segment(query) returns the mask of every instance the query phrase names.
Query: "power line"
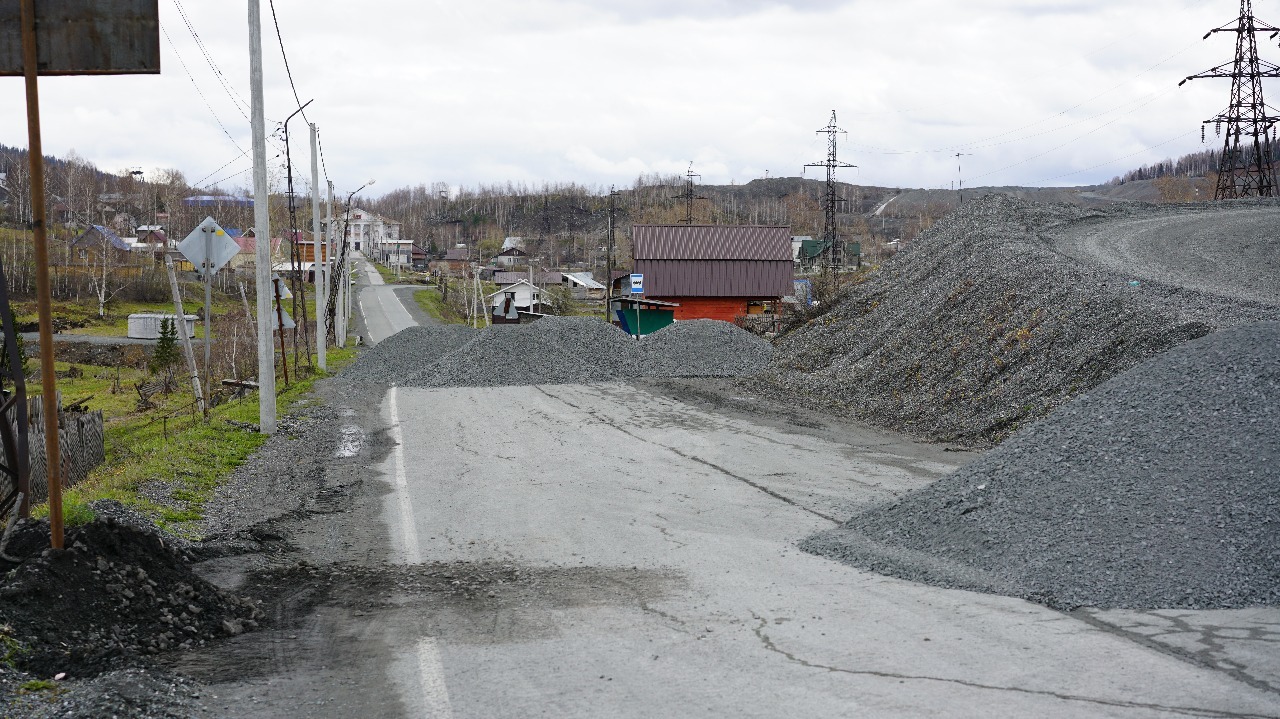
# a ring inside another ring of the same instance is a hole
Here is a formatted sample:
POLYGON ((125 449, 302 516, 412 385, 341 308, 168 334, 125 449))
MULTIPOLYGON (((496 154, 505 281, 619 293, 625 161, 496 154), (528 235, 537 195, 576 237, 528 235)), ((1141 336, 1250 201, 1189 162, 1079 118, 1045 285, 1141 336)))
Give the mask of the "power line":
MULTIPOLYGON (((287 77, 294 97, 304 121, 311 123, 306 114, 294 81, 284 44, 276 10, 274 6, 274 0, 269 0, 269 5, 287 77)), ((319 131, 317 127, 317 144, 320 149, 320 157, 326 180, 329 179, 326 166, 324 162, 323 148, 319 136, 319 131)))
POLYGON ((238 111, 248 122, 249 118, 244 108, 248 103, 235 92, 229 81, 217 65, 188 17, 180 0, 173 0, 174 4, 203 57, 238 111))
POLYGON ((828 155, 826 161, 821 163, 808 163, 804 167, 822 167, 826 169, 826 188, 824 196, 824 206, 823 255, 827 257, 829 270, 839 272, 844 266, 845 261, 843 243, 839 242, 836 220, 838 205, 847 201, 838 194, 835 176, 836 169, 857 167, 849 163, 837 160, 837 139, 840 134, 848 134, 838 126, 836 113, 833 109, 828 126, 817 130, 817 134, 826 134, 828 141, 828 155))
POLYGON ((241 151, 241 156, 247 154, 239 145, 218 116, 212 105, 201 89, 167 32, 162 24, 161 29, 166 39, 182 67, 191 81, 196 91, 217 123, 224 133, 236 148, 241 151))

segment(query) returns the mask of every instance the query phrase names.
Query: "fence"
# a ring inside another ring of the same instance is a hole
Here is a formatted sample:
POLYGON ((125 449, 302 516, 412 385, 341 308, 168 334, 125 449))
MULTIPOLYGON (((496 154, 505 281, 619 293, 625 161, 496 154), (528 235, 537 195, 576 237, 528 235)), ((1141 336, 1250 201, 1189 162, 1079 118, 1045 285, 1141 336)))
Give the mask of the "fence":
MULTIPOLYGON (((101 410, 86 412, 70 412, 59 410, 60 474, 63 486, 70 487, 82 482, 95 467, 105 460, 105 441, 104 418, 101 410)), ((46 501, 48 494, 47 466, 43 419, 43 407, 39 395, 28 399, 28 435, 30 500, 32 504, 46 501)), ((16 417, 4 417, 13 427, 16 435, 16 417)))

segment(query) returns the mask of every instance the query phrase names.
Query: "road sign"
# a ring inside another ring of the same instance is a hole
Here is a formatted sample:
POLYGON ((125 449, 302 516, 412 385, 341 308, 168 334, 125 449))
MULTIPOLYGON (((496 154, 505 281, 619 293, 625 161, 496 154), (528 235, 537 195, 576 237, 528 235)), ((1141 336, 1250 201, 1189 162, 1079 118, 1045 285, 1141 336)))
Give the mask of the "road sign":
MULTIPOLYGON (((43 0, 34 3, 38 75, 159 74, 161 62, 158 0, 43 0)), ((19 17, 20 2, 10 0, 0 3, 0 75, 23 75, 22 46, 19 17)))
POLYGON ((227 264, 240 250, 239 246, 211 217, 207 218, 178 244, 178 248, 193 266, 203 273, 206 254, 206 236, 208 240, 209 256, 212 266, 209 271, 214 274, 227 264))
POLYGON ((630 274, 631 290, 631 294, 643 294, 644 290, 643 283, 644 274, 630 274))
POLYGON ((297 326, 295 322, 286 310, 281 307, 273 323, 276 331, 281 330, 281 321, 283 321, 283 329, 288 330, 295 329, 297 326))

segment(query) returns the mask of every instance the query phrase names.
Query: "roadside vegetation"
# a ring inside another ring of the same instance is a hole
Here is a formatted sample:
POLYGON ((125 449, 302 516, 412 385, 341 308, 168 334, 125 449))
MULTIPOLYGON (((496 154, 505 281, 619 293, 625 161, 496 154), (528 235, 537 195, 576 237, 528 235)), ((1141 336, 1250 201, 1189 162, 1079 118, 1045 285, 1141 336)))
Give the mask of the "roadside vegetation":
MULTIPOLYGON (((153 367, 156 373, 133 366, 74 365, 58 361, 59 387, 66 404, 88 398, 87 407, 104 412, 106 436, 106 459, 83 483, 63 491, 64 515, 69 526, 93 521, 90 502, 112 498, 153 518, 161 528, 183 535, 192 535, 192 525, 203 517, 204 506, 215 489, 267 439, 254 430, 259 411, 256 393, 242 399, 232 399, 212 409, 207 424, 198 413, 189 384, 182 382, 183 369, 178 370, 174 392, 154 394, 148 401, 154 406, 142 409, 135 386, 155 379, 174 367, 153 367)), ((278 396, 281 415, 306 404, 314 382, 324 375, 316 371, 285 385, 280 381, 278 396)), ((329 372, 335 372, 355 359, 355 348, 328 349, 329 372)), ((30 396, 41 392, 37 373, 27 386, 30 396)), ((47 516, 47 504, 33 507, 33 516, 47 516)))

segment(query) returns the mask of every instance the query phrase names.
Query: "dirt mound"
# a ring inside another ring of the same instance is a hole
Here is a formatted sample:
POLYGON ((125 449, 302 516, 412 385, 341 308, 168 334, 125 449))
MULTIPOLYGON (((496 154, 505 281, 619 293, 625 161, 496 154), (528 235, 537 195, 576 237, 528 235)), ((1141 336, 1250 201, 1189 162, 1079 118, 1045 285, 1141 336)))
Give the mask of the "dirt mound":
POLYGON ((1180 346, 1109 381, 1063 407, 960 470, 925 489, 855 517, 841 527, 808 539, 805 550, 912 580, 1018 596, 1065 609, 1081 606, 1132 608, 1226 608, 1280 604, 1280 398, 1280 323, 1261 323, 1227 330, 1180 346))
POLYGON ((1067 206, 1037 205, 994 194, 971 203, 944 218, 923 237, 863 283, 850 289, 829 311, 778 341, 779 352, 758 389, 932 440, 984 445, 996 443, 1083 391, 1178 344, 1227 326, 1280 318, 1276 307, 1229 300, 1176 287, 1141 281, 1059 254, 1052 236, 1071 227, 1117 218, 1182 211, 1157 208, 1123 207, 1100 211, 1067 206))
POLYGON ((130 659, 174 649, 188 649, 218 638, 256 628, 260 612, 254 603, 224 592, 194 574, 183 557, 156 535, 106 518, 67 531, 64 551, 48 549, 48 522, 23 521, 16 529, 6 553, 21 562, 0 561, 0 600, 4 609, 0 621, 12 630, 9 635, 24 647, 15 656, 16 667, 40 677, 64 672, 73 677, 93 676, 124 664, 130 659))

